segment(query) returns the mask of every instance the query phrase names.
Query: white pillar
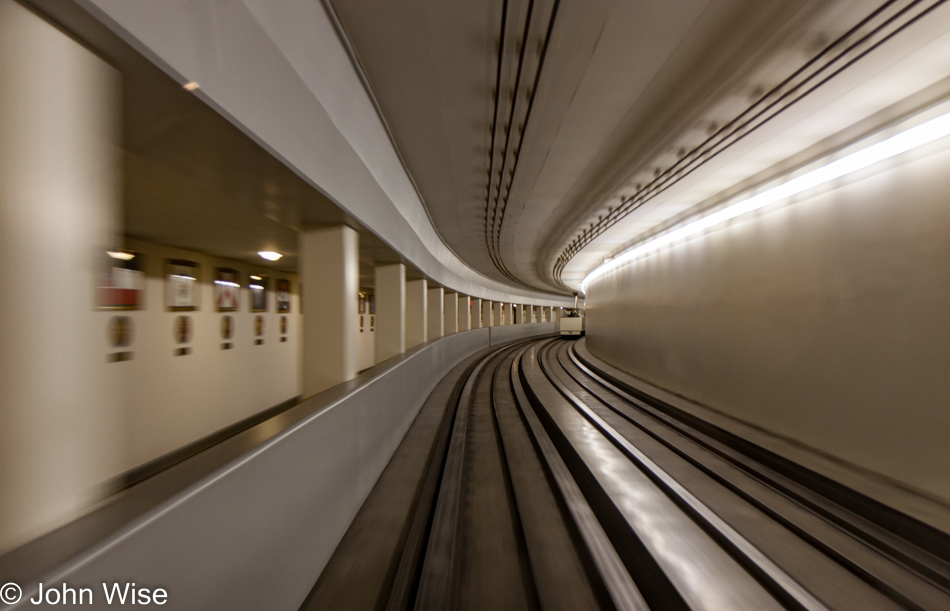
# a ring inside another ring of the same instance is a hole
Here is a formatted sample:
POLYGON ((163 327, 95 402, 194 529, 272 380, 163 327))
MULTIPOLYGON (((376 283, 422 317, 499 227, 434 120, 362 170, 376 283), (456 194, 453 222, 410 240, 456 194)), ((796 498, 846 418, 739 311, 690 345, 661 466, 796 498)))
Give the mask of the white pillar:
POLYGON ((470 300, 469 296, 461 294, 458 294, 456 299, 457 309, 457 329, 459 332, 471 330, 472 326, 470 300))
POLYGON ((357 231, 345 226, 302 230, 300 234, 300 281, 304 288, 302 292, 302 310, 307 316, 303 327, 304 379, 303 395, 309 397, 355 377, 358 370, 358 293, 359 289, 358 236, 357 231))
POLYGON ((443 298, 443 313, 444 315, 443 330, 446 336, 460 331, 459 326, 460 315, 459 308, 460 302, 456 293, 450 292, 445 292, 443 298))
POLYGON ((481 299, 472 297, 470 303, 471 329, 478 329, 483 327, 483 303, 481 299))
POLYGON ((374 289, 376 316, 376 362, 379 363, 404 352, 406 347, 405 317, 406 299, 405 265, 401 263, 386 265, 375 267, 374 289))
POLYGON ((444 292, 442 287, 428 289, 427 297, 427 315, 428 319, 427 336, 428 341, 440 338, 445 334, 444 292))
POLYGON ((482 319, 481 323, 483 327, 488 327, 495 326, 495 322, 494 318, 497 307, 497 304, 487 300, 482 300, 481 304, 482 308, 481 315, 482 319))
POLYGON ((425 279, 406 282, 405 337, 405 346, 407 350, 427 341, 427 283, 425 279))
MULTIPOLYGON (((96 277, 108 250, 120 246, 119 123, 119 77, 111 67, 56 28, 14 1, 0 2, 0 266, 5 296, 0 302, 0 502, 0 553, 73 519, 96 499, 95 486, 132 466, 125 463, 125 404, 122 389, 129 362, 107 363, 113 319, 124 312, 94 311, 96 277)), ((133 336, 129 351, 145 349, 133 336)))

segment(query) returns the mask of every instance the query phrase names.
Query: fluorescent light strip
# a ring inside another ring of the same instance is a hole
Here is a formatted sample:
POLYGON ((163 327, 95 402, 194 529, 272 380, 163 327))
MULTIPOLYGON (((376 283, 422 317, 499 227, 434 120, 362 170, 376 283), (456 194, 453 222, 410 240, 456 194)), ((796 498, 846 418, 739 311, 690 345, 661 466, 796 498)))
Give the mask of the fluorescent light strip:
POLYGON ((193 277, 185 275, 175 274, 171 274, 171 278, 172 277, 179 279, 190 281, 194 281, 197 279, 193 277))
POLYGON ((240 285, 237 283, 229 281, 217 280, 215 280, 215 284, 217 284, 223 286, 227 286, 236 288, 240 288, 240 285))
POLYGON ((877 163, 950 135, 950 112, 935 118, 792 179, 751 197, 731 204, 713 213, 694 220, 678 228, 636 245, 602 264, 585 277, 580 287, 585 294, 587 286, 594 280, 630 261, 675 242, 735 218, 870 166, 877 163))
POLYGON ((264 288, 262 285, 254 284, 250 284, 249 287, 250 289, 259 290, 264 290, 264 288))

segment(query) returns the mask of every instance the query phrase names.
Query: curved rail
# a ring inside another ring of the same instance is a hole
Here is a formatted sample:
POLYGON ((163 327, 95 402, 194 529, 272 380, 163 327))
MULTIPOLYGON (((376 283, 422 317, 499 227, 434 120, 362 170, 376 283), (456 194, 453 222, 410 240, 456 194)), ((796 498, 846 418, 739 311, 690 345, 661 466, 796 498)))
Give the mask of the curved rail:
MULTIPOLYGON (((579 354, 571 340, 549 338, 510 343, 482 353, 442 381, 445 392, 419 415, 435 433, 413 503, 404 503, 404 533, 392 555, 380 549, 378 575, 387 575, 366 607, 396 609, 542 608, 547 609, 950 609, 950 549, 938 532, 923 546, 915 534, 843 505, 838 498, 771 464, 747 442, 730 438, 622 385, 579 354)), ((349 579, 321 577, 303 608, 316 608, 367 584, 354 572, 349 579)), ((352 562, 353 546, 342 545, 330 565, 352 562)), ((358 518, 353 528, 371 528, 358 518)))

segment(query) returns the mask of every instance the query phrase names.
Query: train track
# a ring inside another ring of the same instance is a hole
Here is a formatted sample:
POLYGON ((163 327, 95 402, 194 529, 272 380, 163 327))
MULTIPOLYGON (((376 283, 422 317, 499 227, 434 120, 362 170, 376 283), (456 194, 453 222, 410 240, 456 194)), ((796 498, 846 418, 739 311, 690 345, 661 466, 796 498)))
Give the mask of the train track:
POLYGON ((755 609, 950 609, 950 547, 946 536, 642 393, 597 368, 572 341, 548 338, 512 343, 476 356, 459 366, 438 385, 302 608, 397 609, 755 609))

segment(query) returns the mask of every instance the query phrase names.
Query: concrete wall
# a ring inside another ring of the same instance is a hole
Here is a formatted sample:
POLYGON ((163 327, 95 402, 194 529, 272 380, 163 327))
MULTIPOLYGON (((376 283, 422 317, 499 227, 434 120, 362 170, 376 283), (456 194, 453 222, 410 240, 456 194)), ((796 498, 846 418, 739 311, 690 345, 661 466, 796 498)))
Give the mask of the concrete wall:
POLYGON ((918 151, 878 167, 865 176, 794 203, 779 205, 616 270, 587 289, 587 344, 594 355, 650 383, 945 500, 950 500, 950 445, 945 441, 950 425, 950 225, 949 151, 918 151))
POLYGON ((556 330, 553 322, 551 323, 538 323, 522 325, 509 325, 497 327, 491 327, 490 343, 493 345, 516 339, 531 337, 547 334, 553 334, 556 330))
MULTIPOLYGON (((40 581, 44 583, 93 584, 126 581, 163 587, 169 594, 170 608, 296 611, 300 606, 432 389, 456 363, 493 343, 494 328, 459 332, 423 345, 376 366, 347 382, 306 400, 294 409, 309 410, 311 415, 102 540, 100 544, 50 570, 40 581), (274 562, 248 561, 263 558, 281 558, 274 562)), ((544 325, 522 325, 504 328, 511 339, 528 336, 544 325)), ((36 594, 37 583, 22 583, 25 601, 36 594)), ((107 608, 102 596, 93 608, 107 608)))

